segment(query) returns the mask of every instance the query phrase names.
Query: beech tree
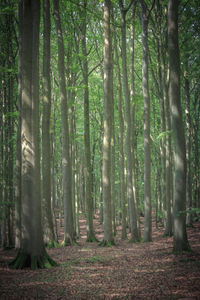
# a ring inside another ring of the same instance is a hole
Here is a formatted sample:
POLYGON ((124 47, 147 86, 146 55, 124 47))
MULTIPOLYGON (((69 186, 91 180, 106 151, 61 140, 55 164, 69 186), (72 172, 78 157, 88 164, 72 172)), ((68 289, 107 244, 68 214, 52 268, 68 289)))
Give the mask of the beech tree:
POLYGON ((21 129, 21 145, 22 165, 21 172, 22 180, 21 203, 21 239, 19 252, 16 257, 11 263, 14 268, 19 269, 26 267, 31 267, 32 269, 48 267, 56 264, 47 254, 44 246, 42 230, 41 217, 40 172, 39 130, 39 45, 40 11, 40 0, 31 1, 23 1, 19 2, 19 9, 23 11, 19 14, 22 18, 23 29, 20 31, 22 44, 21 47, 21 85, 22 95, 21 116, 22 120, 21 129))
POLYGON ((186 226, 186 217, 185 213, 186 205, 186 151, 184 129, 182 117, 181 101, 180 96, 180 59, 178 39, 178 0, 168 0, 168 40, 169 62, 170 77, 169 86, 169 94, 171 111, 172 123, 172 127, 174 139, 174 165, 175 169, 174 180, 174 252, 180 252, 185 250, 189 250, 189 244, 187 239, 186 226))
POLYGON ((43 225, 44 227, 44 242, 50 246, 54 246, 56 241, 54 230, 52 209, 51 200, 51 156, 50 133, 50 127, 51 105, 51 83, 50 60, 50 33, 51 29, 50 22, 50 5, 49 0, 44 0, 43 3, 44 28, 43 61, 43 80, 44 98, 43 105, 42 128, 42 201, 44 221, 43 225))
POLYGON ((102 173, 103 189, 104 213, 104 241, 101 243, 104 245, 114 244, 112 225, 112 220, 111 197, 111 140, 112 122, 111 124, 112 118, 111 114, 112 112, 112 106, 111 108, 112 102, 112 78, 111 71, 112 73, 111 56, 111 34, 110 30, 111 10, 111 0, 105 0, 104 3, 104 127, 103 150, 103 169, 102 173))
POLYGON ((66 87, 65 68, 64 51, 64 47, 62 30, 60 18, 59 7, 59 1, 55 0, 53 1, 54 9, 54 18, 56 29, 58 45, 58 61, 59 83, 60 90, 61 110, 62 134, 62 185, 63 191, 64 213, 64 245, 71 244, 75 238, 75 234, 73 218, 72 201, 72 174, 70 154, 69 130, 68 109, 67 96, 66 87))
POLYGON ((130 92, 128 84, 127 66, 126 45, 126 15, 128 11, 133 3, 132 0, 127 8, 124 7, 123 1, 119 0, 119 4, 121 13, 121 25, 122 47, 122 66, 123 82, 123 86, 125 102, 125 114, 126 142, 127 164, 127 199, 129 207, 130 219, 131 237, 131 241, 139 241, 140 235, 138 226, 137 213, 137 207, 136 200, 134 196, 133 185, 133 163, 131 139, 132 128, 131 127, 131 109, 130 96, 130 92))

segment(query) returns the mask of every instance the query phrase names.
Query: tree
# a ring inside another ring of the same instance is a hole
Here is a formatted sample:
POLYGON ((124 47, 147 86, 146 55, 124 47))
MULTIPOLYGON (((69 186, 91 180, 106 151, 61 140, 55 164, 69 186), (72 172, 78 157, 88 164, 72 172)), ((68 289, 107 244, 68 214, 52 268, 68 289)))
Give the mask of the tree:
POLYGON ((151 163, 150 130, 150 102, 149 89, 148 80, 149 82, 148 73, 148 24, 150 15, 150 11, 148 14, 146 3, 142 0, 141 2, 142 14, 142 32, 143 40, 142 38, 143 46, 143 65, 142 69, 143 83, 144 110, 144 201, 145 209, 144 232, 144 241, 152 241, 152 215, 151 192, 151 163))
POLYGON ((114 34, 115 52, 117 69, 118 79, 118 104, 119 124, 119 161, 120 177, 119 175, 120 181, 120 201, 122 216, 122 231, 121 238, 123 239, 127 239, 127 234, 126 230, 127 226, 126 217, 127 217, 126 204, 125 182, 125 173, 124 175, 125 170, 124 153, 124 124, 122 104, 123 104, 122 87, 121 73, 119 61, 118 44, 117 46, 116 31, 114 34))
POLYGON ((184 131, 184 127, 182 117, 181 105, 180 92, 180 59, 178 39, 178 0, 168 0, 168 41, 169 63, 170 76, 169 83, 169 93, 171 113, 173 134, 174 140, 174 166, 175 170, 174 179, 174 240, 173 238, 175 252, 180 252, 185 250, 189 250, 189 244, 187 239, 186 224, 186 216, 184 212, 186 207, 186 152, 184 131))
POLYGON ((123 82, 123 86, 125 102, 125 114, 126 136, 126 142, 127 164, 127 199, 129 207, 130 219, 131 237, 131 241, 138 241, 140 237, 138 227, 136 201, 134 197, 133 188, 133 163, 131 139, 131 113, 130 96, 130 92, 128 84, 127 66, 126 51, 126 15, 131 6, 133 2, 132 0, 127 8, 124 7, 123 3, 124 2, 120 0, 119 3, 121 14, 121 25, 122 47, 122 66, 123 82))
POLYGON ((50 127, 51 105, 51 93, 50 58, 50 34, 51 30, 50 15, 50 5, 49 0, 44 0, 43 3, 44 30, 43 57, 43 80, 44 98, 43 105, 42 128, 42 197, 44 229, 44 242, 50 246, 55 246, 55 235, 54 231, 52 211, 51 202, 51 156, 50 133, 50 127))
POLYGON ((88 65, 87 56, 86 33, 87 28, 86 23, 86 18, 87 0, 84 0, 84 6, 81 31, 82 31, 81 38, 82 51, 83 57, 82 68, 84 88, 84 135, 85 157, 85 175, 86 187, 86 191, 87 215, 87 241, 90 242, 97 241, 94 231, 93 224, 93 212, 92 181, 92 174, 91 161, 90 138, 90 128, 89 105, 89 99, 88 76, 88 65))
POLYGON ((63 191, 64 213, 64 245, 71 244, 75 238, 75 234, 73 218, 72 201, 72 186, 71 188, 72 173, 70 155, 69 129, 68 118, 68 108, 66 88, 65 70, 64 53, 64 47, 62 30, 60 18, 59 7, 59 1, 55 0, 53 1, 54 11, 54 18, 57 36, 58 48, 58 62, 59 84, 60 89, 61 111, 62 133, 62 185, 63 191))
POLYGON ((104 127, 103 150, 103 169, 102 173, 103 181, 103 190, 104 212, 104 241, 101 243, 104 245, 114 244, 113 234, 112 229, 112 221, 111 198, 111 171, 110 173, 111 165, 111 138, 112 124, 111 122, 112 118, 111 113, 112 115, 112 98, 111 100, 112 94, 112 80, 111 49, 111 35, 110 28, 111 0, 105 0, 104 3, 104 127))
POLYGON ((21 80, 22 99, 21 114, 22 119, 21 130, 21 143, 22 165, 21 172, 22 180, 21 203, 21 240, 19 252, 16 257, 11 263, 14 268, 19 269, 26 267, 30 267, 33 269, 49 267, 57 264, 48 256, 45 250, 42 233, 41 216, 40 181, 40 162, 39 139, 39 36, 40 14, 40 0, 19 1, 20 14, 22 17, 23 30, 18 32, 22 35, 21 39, 22 43, 21 48, 21 80))

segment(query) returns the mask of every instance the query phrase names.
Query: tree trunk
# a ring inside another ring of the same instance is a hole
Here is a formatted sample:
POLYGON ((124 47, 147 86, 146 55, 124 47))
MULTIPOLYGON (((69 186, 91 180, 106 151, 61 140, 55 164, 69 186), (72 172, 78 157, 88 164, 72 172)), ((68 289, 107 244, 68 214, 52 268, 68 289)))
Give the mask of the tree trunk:
POLYGON ((125 178, 124 169, 125 171, 124 162, 124 127, 123 112, 122 103, 123 105, 122 87, 121 76, 121 72, 120 68, 119 61, 118 47, 116 39, 116 35, 114 35, 115 41, 115 51, 117 68, 118 80, 118 103, 119 123, 119 158, 120 178, 120 200, 122 211, 122 228, 121 239, 127 239, 127 234, 126 230, 127 224, 126 220, 127 216, 126 205, 125 184, 125 178))
POLYGON ((135 200, 135 205, 137 221, 138 232, 139 234, 139 238, 141 238, 140 225, 138 210, 139 201, 138 201, 137 197, 136 176, 136 165, 135 160, 136 162, 135 155, 136 142, 135 117, 135 110, 136 106, 135 102, 135 79, 134 75, 135 47, 135 20, 136 6, 136 2, 134 2, 132 9, 132 19, 130 31, 131 31, 130 48, 130 93, 131 113, 131 127, 132 131, 131 138, 131 147, 133 168, 132 172, 133 190, 133 196, 135 200))
POLYGON ((144 241, 148 242, 152 240, 152 216, 151 193, 151 165, 150 132, 150 99, 149 95, 148 76, 148 23, 147 10, 145 2, 141 0, 142 16, 142 32, 143 40, 142 38, 143 46, 143 65, 142 69, 143 83, 144 110, 144 198, 145 208, 144 231, 144 241))
POLYGON ((43 215, 44 237, 44 241, 49 247, 53 247, 55 242, 55 236, 53 222, 53 218, 51 204, 51 156, 50 133, 50 128, 51 106, 51 89, 50 66, 50 33, 51 29, 50 16, 50 5, 49 0, 44 0, 43 3, 44 25, 44 35, 43 42, 44 40, 43 49, 43 82, 44 96, 43 105, 42 128, 42 195, 43 215))
POLYGON ((111 80, 112 76, 111 71, 112 73, 111 56, 111 39, 110 24, 111 4, 111 0, 105 0, 104 3, 104 127, 103 150, 103 169, 102 173, 103 181, 103 190, 104 212, 104 240, 101 244, 106 245, 113 244, 114 242, 112 228, 112 222, 111 199, 111 137, 112 125, 111 121, 112 119, 111 112, 112 114, 111 105, 112 105, 111 101, 112 93, 111 88, 112 90, 112 84, 111 80))
POLYGON ((88 76, 88 63, 87 58, 86 35, 86 16, 87 4, 87 0, 84 0, 84 9, 82 19, 82 29, 81 27, 82 35, 82 48, 83 60, 82 67, 84 87, 84 135, 85 157, 85 177, 86 191, 85 198, 86 196, 87 212, 87 241, 90 242, 97 241, 94 231, 93 224, 93 208, 92 185, 92 174, 91 161, 90 138, 90 129, 89 106, 89 99, 88 76))
MULTIPOLYGON (((186 65, 186 68, 184 76, 185 82, 185 96, 186 108, 185 112, 186 116, 186 163, 187 167, 186 180, 186 206, 188 210, 192 208, 192 190, 191 171, 191 162, 190 164, 191 156, 191 122, 190 101, 191 103, 190 96, 190 86, 187 71, 188 73, 188 66, 186 65)), ((187 215, 186 219, 186 223, 188 226, 192 226, 192 214, 190 211, 187 215)))
POLYGON ((168 41, 169 61, 170 77, 169 94, 171 111, 172 121, 172 127, 174 138, 174 166, 175 168, 174 185, 174 252, 180 252, 189 249, 189 244, 187 239, 186 224, 186 216, 183 212, 186 208, 186 154, 185 143, 184 128, 182 118, 181 104, 180 93, 180 60, 178 40, 178 0, 168 0, 168 41))
POLYGON ((22 5, 22 1, 19 1, 19 7, 18 12, 19 22, 18 28, 19 36, 18 40, 19 46, 18 68, 18 125, 17 132, 16 153, 16 170, 15 191, 15 228, 16 226, 15 233, 15 247, 16 249, 20 249, 21 237, 21 187, 22 189, 21 182, 21 121, 22 89, 22 72, 21 68, 22 58, 22 34, 23 26, 22 17, 23 19, 22 11, 22 7, 20 7, 22 5))
POLYGON ((67 98, 66 89, 65 73, 64 52, 64 47, 62 31, 59 10, 59 0, 53 0, 54 12, 54 18, 57 35, 58 45, 58 62, 59 84, 60 89, 61 109, 62 136, 62 183, 63 191, 64 213, 64 245, 71 244, 75 238, 75 234, 73 218, 72 199, 71 179, 72 175, 70 155, 69 131, 67 98))
POLYGON ((130 93, 128 85, 127 67, 126 50, 126 14, 129 9, 124 9, 122 1, 119 1, 121 12, 121 18, 122 22, 121 26, 122 42, 122 65, 123 79, 123 83, 125 102, 125 109, 126 141, 127 163, 127 199, 129 207, 130 219, 131 237, 131 241, 138 241, 140 237, 137 222, 136 203, 136 199, 134 199, 133 186, 133 182, 132 178, 133 170, 132 154, 131 147, 132 149, 131 142, 131 112, 130 97, 130 93))
POLYGON ((21 140, 22 166, 22 216, 21 220, 22 228, 20 249, 16 258, 10 264, 15 268, 31 267, 33 269, 48 267, 56 264, 48 255, 45 250, 43 241, 41 219, 40 179, 40 162, 39 139, 39 36, 40 14, 40 1, 35 0, 33 1, 22 1, 22 5, 19 6, 19 9, 24 9, 21 13, 23 25, 22 38, 22 51, 21 55, 22 63, 21 69, 22 73, 22 105, 21 109, 22 115, 21 140))

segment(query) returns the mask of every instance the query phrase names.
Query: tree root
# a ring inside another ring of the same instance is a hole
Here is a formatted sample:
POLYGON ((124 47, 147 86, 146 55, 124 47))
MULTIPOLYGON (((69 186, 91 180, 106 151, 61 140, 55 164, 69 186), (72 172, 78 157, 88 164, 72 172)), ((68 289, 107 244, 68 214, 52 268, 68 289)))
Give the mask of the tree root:
POLYGON ((87 237, 86 242, 99 242, 99 241, 94 234, 93 236, 87 237))
POLYGON ((11 261, 9 265, 14 269, 17 269, 30 268, 33 270, 34 270, 42 268, 49 268, 54 266, 58 266, 58 265, 48 254, 45 249, 44 249, 42 254, 37 256, 33 256, 30 254, 25 253, 21 251, 19 251, 17 255, 13 261, 11 261))
POLYGON ((116 246, 117 245, 114 240, 115 239, 111 240, 102 240, 99 244, 99 246, 106 247, 116 246))

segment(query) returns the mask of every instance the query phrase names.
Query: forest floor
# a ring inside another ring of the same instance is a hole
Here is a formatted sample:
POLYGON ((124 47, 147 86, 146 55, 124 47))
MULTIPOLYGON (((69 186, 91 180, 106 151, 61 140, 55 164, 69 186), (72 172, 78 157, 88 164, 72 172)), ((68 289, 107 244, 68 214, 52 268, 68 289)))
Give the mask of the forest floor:
MULTIPOLYGON (((153 242, 147 243, 132 243, 120 240, 120 227, 118 227, 118 233, 116 237, 117 246, 107 247, 101 247, 96 243, 86 243, 86 228, 84 219, 80 219, 81 238, 78 241, 79 245, 47 250, 50 255, 60 266, 49 269, 42 269, 35 271, 29 269, 19 270, 14 270, 10 268, 8 264, 16 255, 15 250, 0 250, 0 299, 115 299, 195 299, 200 299, 200 222, 196 222, 193 228, 187 228, 189 242, 193 251, 177 255, 173 254, 173 239, 168 237, 163 236, 163 227, 156 228, 153 222, 153 242)), ((103 228, 96 217, 94 221, 97 236, 99 240, 103 240, 103 228)), ((59 228, 59 236, 62 240, 63 228, 59 228)))

